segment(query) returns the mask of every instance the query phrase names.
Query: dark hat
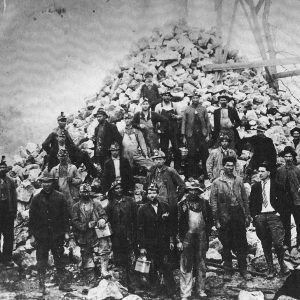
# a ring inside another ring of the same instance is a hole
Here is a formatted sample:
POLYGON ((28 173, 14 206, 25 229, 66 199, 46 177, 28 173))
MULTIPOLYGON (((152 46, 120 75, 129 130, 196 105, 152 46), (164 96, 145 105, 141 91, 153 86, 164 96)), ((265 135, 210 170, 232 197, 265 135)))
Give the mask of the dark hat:
POLYGON ((299 132, 300 134, 300 128, 298 127, 294 127, 290 132, 290 133, 292 136, 294 132, 299 132))
POLYGON ((132 119, 133 118, 133 114, 129 112, 124 114, 124 119, 132 119))
POLYGON ((144 104, 142 103, 147 102, 149 103, 149 99, 145 97, 141 98, 141 100, 140 104, 144 104))
POLYGON ((79 193, 91 193, 92 190, 90 185, 86 183, 82 184, 81 184, 79 189, 79 193))
POLYGON ((224 99, 230 100, 234 99, 233 96, 227 93, 222 93, 218 96, 218 100, 222 99, 220 98, 226 98, 224 99))
POLYGON ((60 149, 58 152, 57 156, 60 157, 64 157, 69 156, 69 154, 67 150, 65 149, 60 149))
POLYGON ((65 122, 67 121, 67 118, 64 114, 64 112, 61 112, 61 113, 57 118, 58 121, 65 122))
POLYGON ((7 166, 6 159, 6 158, 7 157, 3 156, 1 158, 0 166, 0 170, 7 172, 11 170, 12 168, 13 167, 7 166))
POLYGON ((153 73, 149 71, 144 74, 144 78, 153 77, 153 73))
POLYGON ((172 98, 173 97, 171 93, 171 92, 168 91, 163 93, 160 95, 164 98, 172 98))
POLYGON ((110 190, 109 188, 110 191, 115 189, 116 187, 120 185, 121 187, 121 178, 119 177, 117 177, 113 183, 111 185, 110 190))
POLYGON ((153 156, 151 158, 152 160, 158 158, 165 158, 166 156, 164 152, 160 150, 154 150, 153 156))
POLYGON ((57 179, 53 177, 50 172, 46 171, 44 171, 38 178, 39 181, 47 183, 45 182, 53 182, 57 179))
POLYGON ((229 142, 231 142, 231 138, 227 135, 220 135, 220 141, 227 140, 229 142))
POLYGON ((120 147, 118 143, 113 143, 110 148, 110 151, 119 150, 120 150, 120 147))
POLYGON ((189 190, 195 190, 195 189, 200 191, 202 193, 204 192, 202 188, 200 186, 199 182, 196 180, 192 180, 187 182, 186 183, 186 189, 189 190))
POLYGON ((158 192, 159 190, 159 189, 156 183, 154 182, 152 182, 149 186, 147 190, 148 192, 152 190, 158 192))
POLYGON ((282 152, 280 152, 279 156, 283 157, 287 154, 290 154, 294 157, 298 156, 297 155, 297 154, 292 146, 286 146, 282 152))
POLYGON ((256 129, 258 131, 266 131, 267 129, 267 127, 263 125, 258 125, 256 129))
POLYGON ((108 117, 107 113, 105 111, 101 106, 100 109, 99 107, 96 113, 94 113, 94 116, 103 115, 107 117, 108 117))

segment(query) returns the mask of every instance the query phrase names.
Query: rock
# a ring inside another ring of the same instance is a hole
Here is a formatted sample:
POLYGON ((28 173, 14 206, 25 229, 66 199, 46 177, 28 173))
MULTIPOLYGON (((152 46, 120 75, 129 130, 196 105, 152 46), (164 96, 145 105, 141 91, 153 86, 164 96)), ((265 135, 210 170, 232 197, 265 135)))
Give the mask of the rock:
POLYGON ((176 83, 171 79, 167 79, 163 81, 162 84, 167 87, 170 88, 171 88, 175 87, 176 83))
POLYGON ((292 108, 291 107, 290 105, 286 105, 284 106, 280 106, 278 109, 279 113, 282 115, 287 115, 287 114, 291 113, 292 108))
POLYGON ((180 59, 180 55, 178 51, 167 50, 165 51, 164 51, 160 53, 155 56, 155 59, 161 61, 169 61, 178 60, 180 59))
POLYGON ((243 290, 239 292, 238 299, 239 300, 264 300, 264 294, 260 291, 256 291, 250 292, 243 290))
POLYGON ((29 180, 27 179, 28 180, 24 180, 20 186, 16 188, 17 193, 17 197, 19 201, 25 202, 28 203, 30 199, 33 194, 35 189, 29 180))
POLYGON ((187 95, 193 95, 195 90, 197 89, 192 85, 189 83, 187 83, 183 85, 183 92, 187 95))
POLYGON ((123 298, 123 300, 144 300, 142 298, 137 295, 131 294, 123 298))

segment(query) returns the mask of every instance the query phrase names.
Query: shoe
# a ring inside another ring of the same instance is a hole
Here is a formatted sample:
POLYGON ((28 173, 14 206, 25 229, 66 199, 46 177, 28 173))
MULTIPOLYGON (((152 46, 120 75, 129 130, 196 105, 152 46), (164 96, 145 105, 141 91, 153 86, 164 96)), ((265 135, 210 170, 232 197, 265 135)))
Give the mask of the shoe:
POLYGON ((240 273, 243 279, 247 281, 251 280, 252 278, 251 274, 248 273, 248 271, 243 271, 240 273))

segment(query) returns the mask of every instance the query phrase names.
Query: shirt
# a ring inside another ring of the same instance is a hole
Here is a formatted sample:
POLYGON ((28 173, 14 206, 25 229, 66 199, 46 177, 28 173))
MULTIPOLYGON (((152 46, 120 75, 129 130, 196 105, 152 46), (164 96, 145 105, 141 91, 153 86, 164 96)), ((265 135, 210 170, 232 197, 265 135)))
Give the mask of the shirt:
POLYGON ((120 159, 118 158, 113 158, 113 160, 115 171, 115 175, 116 177, 120 177, 121 176, 120 173, 120 159))
POLYGON ((104 126, 103 124, 99 124, 99 128, 97 136, 97 147, 96 149, 98 153, 102 152, 103 148, 102 150, 102 144, 104 132, 104 126))
POLYGON ((6 180, 0 179, 0 201, 8 201, 8 190, 7 183, 4 181, 6 180))
POLYGON ((229 129, 233 127, 233 125, 229 117, 228 113, 228 109, 226 108, 222 108, 221 110, 220 125, 221 129, 229 129))
POLYGON ((157 202, 156 204, 151 204, 151 205, 153 208, 156 214, 157 214, 158 206, 157 202))
POLYGON ((262 192, 263 198, 264 200, 264 193, 263 188, 265 189, 265 193, 266 199, 268 203, 269 204, 265 207, 263 202, 262 209, 261 213, 262 212, 263 213, 267 212, 271 212, 275 211, 273 207, 271 206, 270 199, 270 179, 267 179, 265 182, 265 186, 263 181, 261 182, 262 188, 262 192))

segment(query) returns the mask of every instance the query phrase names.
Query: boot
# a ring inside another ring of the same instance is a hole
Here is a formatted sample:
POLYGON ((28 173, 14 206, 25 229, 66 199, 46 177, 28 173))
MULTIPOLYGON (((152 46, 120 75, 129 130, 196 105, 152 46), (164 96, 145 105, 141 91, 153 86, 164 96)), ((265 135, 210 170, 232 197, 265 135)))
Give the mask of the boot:
POLYGON ((274 268, 273 261, 272 253, 267 253, 269 254, 265 254, 266 261, 268 266, 267 275, 267 279, 271 279, 275 277, 276 273, 276 269, 274 268))
POLYGON ((280 273, 278 273, 282 276, 285 276, 289 274, 290 272, 288 268, 284 262, 283 257, 282 258, 278 258, 279 263, 280 267, 280 273))
POLYGON ((59 279, 59 290, 63 292, 72 292, 73 290, 70 285, 67 281, 67 279, 64 273, 64 270, 58 270, 57 274, 59 279))
POLYGON ((45 280, 46 274, 43 272, 39 272, 38 275, 39 284, 39 288, 38 291, 44 295, 48 294, 47 293, 45 284, 45 280))
POLYGON ((101 267, 101 274, 102 278, 106 278, 104 279, 111 277, 111 276, 107 269, 108 268, 108 264, 109 258, 107 255, 104 255, 100 257, 101 267))

